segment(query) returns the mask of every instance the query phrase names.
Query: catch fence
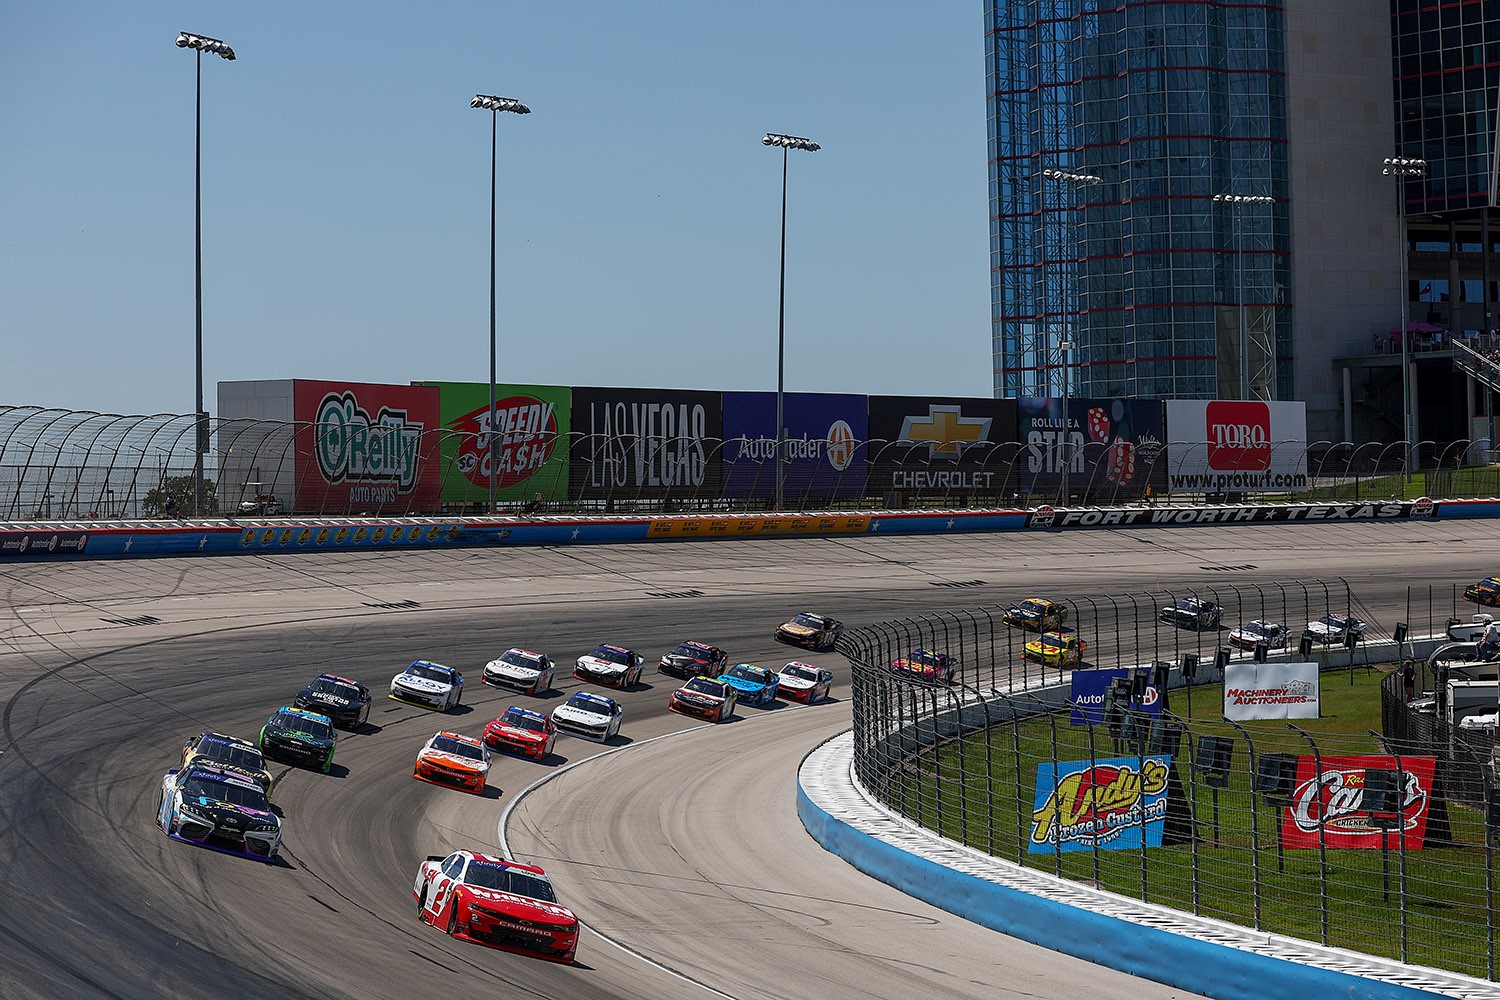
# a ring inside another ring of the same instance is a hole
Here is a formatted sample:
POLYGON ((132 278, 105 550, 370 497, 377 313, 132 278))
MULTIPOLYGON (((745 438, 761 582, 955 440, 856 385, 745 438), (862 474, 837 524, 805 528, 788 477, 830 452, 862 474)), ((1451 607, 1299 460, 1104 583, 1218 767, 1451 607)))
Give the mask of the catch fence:
POLYGON ((1419 696, 1410 700, 1396 663, 1410 648, 1392 633, 1439 634, 1460 613, 1457 594, 1413 593, 1401 621, 1380 621, 1341 581, 1288 587, 1225 587, 1195 592, 1068 600, 1068 631, 1090 641, 1082 666, 1029 662, 1025 646, 1038 635, 1005 625, 1006 605, 932 613, 860 627, 841 636, 837 648, 851 663, 856 775, 863 787, 896 813, 963 844, 1003 859, 1149 902, 1294 937, 1491 979, 1496 978, 1495 833, 1493 731, 1463 735, 1420 707, 1422 690, 1439 678, 1423 663, 1411 680, 1419 696), (1225 718, 1224 674, 1260 657, 1318 664, 1319 718, 1240 721, 1225 718), (1228 637, 1252 617, 1292 625, 1286 649, 1234 649, 1228 637), (1221 604, 1222 624, 1191 630, 1165 625, 1158 615, 1184 596, 1221 604), (1367 628, 1356 640, 1301 643, 1305 625, 1329 615, 1362 618, 1367 628), (917 649, 948 654, 955 667, 950 684, 912 674, 917 649), (1125 680, 1093 685, 1086 668, 1118 668, 1125 680))

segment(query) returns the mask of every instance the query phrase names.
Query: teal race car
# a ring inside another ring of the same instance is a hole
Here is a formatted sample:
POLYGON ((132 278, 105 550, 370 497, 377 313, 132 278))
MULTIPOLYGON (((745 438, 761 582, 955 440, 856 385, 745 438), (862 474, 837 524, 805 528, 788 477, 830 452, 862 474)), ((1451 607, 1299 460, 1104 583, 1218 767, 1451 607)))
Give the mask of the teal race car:
POLYGON ((740 703, 764 707, 774 704, 779 681, 777 674, 765 668, 746 663, 738 663, 723 673, 716 679, 735 688, 740 703))

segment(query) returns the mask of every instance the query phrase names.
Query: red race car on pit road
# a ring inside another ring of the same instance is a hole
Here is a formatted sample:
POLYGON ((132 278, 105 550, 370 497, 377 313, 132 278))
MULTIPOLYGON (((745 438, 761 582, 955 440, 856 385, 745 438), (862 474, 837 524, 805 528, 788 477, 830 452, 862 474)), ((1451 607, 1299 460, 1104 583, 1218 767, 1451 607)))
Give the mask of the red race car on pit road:
POLYGON ((561 963, 574 962, 580 926, 574 913, 558 903, 552 884, 542 869, 500 857, 461 850, 446 856, 429 856, 420 867, 412 889, 420 922, 444 929, 451 936, 503 950, 530 955, 561 963))

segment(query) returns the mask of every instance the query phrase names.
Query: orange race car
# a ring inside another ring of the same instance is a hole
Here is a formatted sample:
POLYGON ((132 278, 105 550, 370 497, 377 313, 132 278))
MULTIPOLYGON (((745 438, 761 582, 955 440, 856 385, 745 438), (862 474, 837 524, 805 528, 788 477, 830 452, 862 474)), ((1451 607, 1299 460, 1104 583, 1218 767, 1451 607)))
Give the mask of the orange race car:
POLYGON ((436 784, 459 788, 481 796, 485 792, 490 753, 480 740, 450 732, 438 732, 419 750, 412 777, 436 784))

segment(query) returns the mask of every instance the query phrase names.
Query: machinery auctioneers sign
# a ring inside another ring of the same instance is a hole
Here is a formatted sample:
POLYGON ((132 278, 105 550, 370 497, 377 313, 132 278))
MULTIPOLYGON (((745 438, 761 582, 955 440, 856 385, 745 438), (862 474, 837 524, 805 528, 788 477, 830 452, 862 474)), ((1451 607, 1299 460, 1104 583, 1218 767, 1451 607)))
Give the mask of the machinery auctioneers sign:
POLYGON ((1093 850, 1128 850, 1161 846, 1167 813, 1171 762, 1171 755, 1151 755, 1092 761, 1044 762, 1037 767, 1033 819, 1028 847, 1028 853, 1093 850))
POLYGON ((1312 662, 1276 663, 1238 662, 1225 666, 1223 688, 1223 718, 1237 721, 1263 719, 1319 718, 1319 664, 1312 662))
POLYGON ((1434 824, 1444 823, 1446 814, 1434 797, 1435 756, 1402 756, 1399 761, 1393 756, 1305 756, 1299 756, 1292 799, 1282 812, 1282 843, 1286 849, 1315 849, 1321 846, 1331 849, 1364 848, 1396 847, 1394 834, 1400 831, 1401 847, 1408 851, 1422 848, 1430 819, 1434 824), (1399 803, 1390 814, 1373 813, 1365 792, 1369 771, 1399 772, 1399 803))
POLYGON ((1297 401, 1268 402, 1257 400, 1166 400, 1168 446, 1168 490, 1176 493, 1237 493, 1294 491, 1307 489, 1305 402, 1297 401))

